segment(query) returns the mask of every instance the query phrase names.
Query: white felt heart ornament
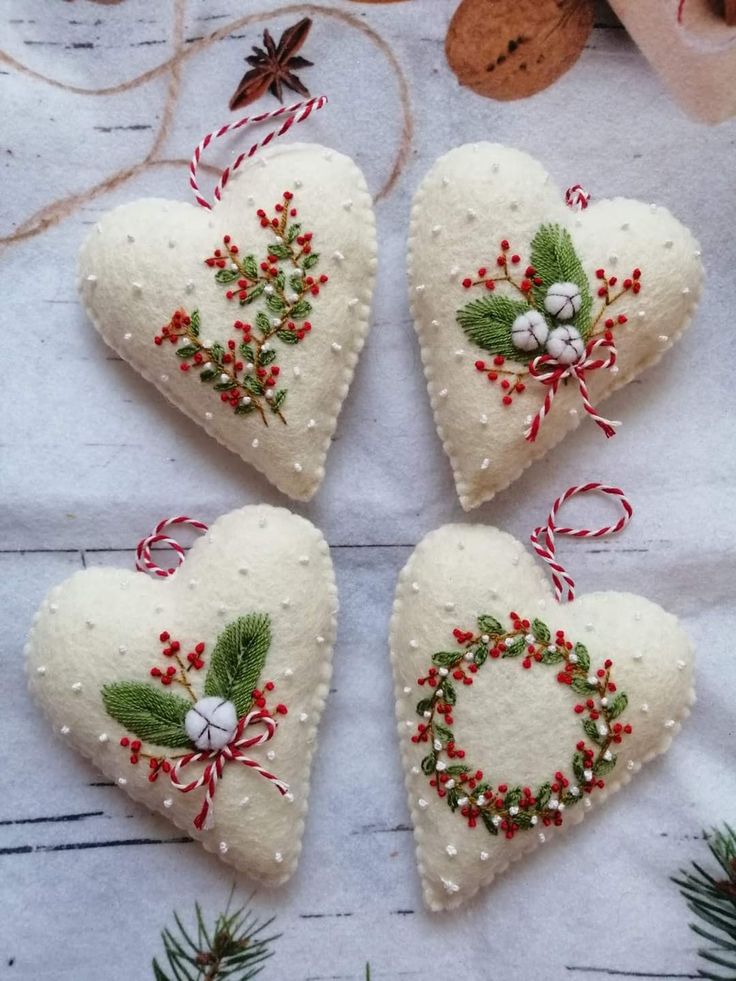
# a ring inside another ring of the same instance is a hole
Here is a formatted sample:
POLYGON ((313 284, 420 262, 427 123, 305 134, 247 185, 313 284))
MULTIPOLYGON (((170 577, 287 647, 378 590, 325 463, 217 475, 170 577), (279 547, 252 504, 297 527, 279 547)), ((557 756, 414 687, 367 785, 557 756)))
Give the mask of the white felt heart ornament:
POLYGON ((488 526, 447 525, 429 534, 419 545, 400 575, 389 639, 395 680, 399 737, 425 901, 434 910, 458 906, 531 850, 583 819, 588 810, 628 783, 644 763, 666 750, 693 702, 693 657, 690 645, 675 617, 641 596, 612 592, 585 595, 566 605, 558 604, 540 569, 515 538, 488 526))
POLYGON ((616 424, 602 418, 595 406, 658 360, 688 326, 700 296, 703 273, 698 246, 691 233, 665 209, 626 199, 602 200, 575 214, 539 163, 516 149, 483 143, 455 148, 436 162, 416 193, 412 211, 409 251, 411 303, 437 429, 452 466, 460 502, 467 511, 494 496, 585 419, 612 435, 616 424))
POLYGON ((282 509, 251 505, 221 517, 193 547, 183 565, 164 581, 122 569, 98 568, 81 571, 50 592, 36 616, 26 649, 30 689, 60 738, 82 754, 137 801, 162 814, 225 861, 269 884, 286 881, 297 866, 308 801, 311 759, 331 671, 337 597, 328 545, 313 524, 282 509))
POLYGON ((79 286, 86 311, 107 343, 208 433, 258 469, 283 492, 298 500, 310 499, 323 480, 325 459, 368 327, 376 261, 373 206, 362 174, 350 158, 318 145, 293 144, 265 149, 235 172, 212 211, 183 202, 144 198, 106 214, 85 242, 80 255, 79 286))

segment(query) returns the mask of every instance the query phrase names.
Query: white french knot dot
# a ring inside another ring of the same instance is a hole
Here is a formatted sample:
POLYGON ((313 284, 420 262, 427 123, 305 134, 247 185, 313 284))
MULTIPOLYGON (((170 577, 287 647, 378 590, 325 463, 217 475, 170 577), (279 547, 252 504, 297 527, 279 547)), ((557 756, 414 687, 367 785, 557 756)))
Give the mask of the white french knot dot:
POLYGON ((163 801, 163 806, 168 809, 169 808, 173 805, 173 799, 171 798, 165 798, 163 801))
POLYGON ((219 846, 219 851, 224 854, 228 851, 228 844, 224 841, 220 841, 219 846))
POLYGON ((45 675, 47 670, 45 666, 38 666, 36 670, 38 675, 45 675))
POLYGON ((107 733, 104 732, 99 735, 98 740, 99 742, 103 744, 108 742, 109 741, 109 737, 107 733))
POLYGON ((280 852, 275 852, 274 854, 274 858, 275 862, 279 864, 283 862, 283 854, 280 852))

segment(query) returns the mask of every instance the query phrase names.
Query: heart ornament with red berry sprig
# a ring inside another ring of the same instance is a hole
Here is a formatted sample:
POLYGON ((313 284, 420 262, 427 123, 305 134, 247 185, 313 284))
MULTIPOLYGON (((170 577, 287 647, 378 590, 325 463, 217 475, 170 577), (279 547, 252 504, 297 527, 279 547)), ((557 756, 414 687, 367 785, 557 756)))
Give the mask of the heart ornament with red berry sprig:
POLYGON ((328 546, 313 524, 287 511, 263 505, 246 507, 223 516, 210 528, 182 517, 163 522, 138 548, 138 566, 154 576, 113 568, 87 568, 52 590, 39 609, 26 648, 29 686, 60 740, 80 753, 135 800, 158 812, 229 864, 273 885, 286 881, 297 866, 308 803, 311 758, 330 678, 337 598, 328 546), (161 569, 151 558, 150 545, 171 545, 183 562, 185 552, 171 537, 170 527, 187 523, 205 531, 178 570, 161 569))
POLYGON ((420 186, 413 204, 409 249, 411 303, 437 429, 452 464, 459 499, 466 511, 495 496, 585 419, 610 438, 619 423, 604 417, 598 407, 607 396, 656 362, 688 326, 700 295, 703 274, 698 245, 691 233, 665 209, 625 198, 590 203, 579 185, 569 190, 566 201, 537 161, 516 149, 490 143, 458 147, 438 160, 420 186))
MULTIPOLYGON (((688 640, 675 617, 641 596, 615 592, 592 593, 562 605, 557 599, 564 590, 572 598, 573 582, 554 557, 554 532, 594 537, 623 528, 627 517, 610 529, 558 529, 553 518, 533 536, 537 553, 552 566, 555 592, 519 541, 498 529, 477 525, 447 525, 429 534, 418 546, 399 577, 390 634, 400 744, 424 899, 431 910, 459 906, 517 861, 558 834, 569 831, 631 780, 645 763, 667 749, 693 702, 693 654, 688 640)), ((600 490, 622 496, 618 489, 587 484, 564 495, 600 490)))
MULTIPOLYGON (((212 436, 255 467, 288 496, 304 501, 312 497, 323 479, 325 460, 368 328, 376 258, 373 206, 362 173, 350 158, 320 145, 295 144, 263 148, 251 159, 245 154, 223 173, 212 209, 197 190, 197 204, 148 198, 117 208, 103 217, 81 249, 79 286, 85 309, 106 342, 170 400, 212 436)), ((239 126, 233 123, 202 141, 195 154, 193 170, 209 140, 239 126)), ((304 117, 325 100, 310 100, 295 121, 304 117)))

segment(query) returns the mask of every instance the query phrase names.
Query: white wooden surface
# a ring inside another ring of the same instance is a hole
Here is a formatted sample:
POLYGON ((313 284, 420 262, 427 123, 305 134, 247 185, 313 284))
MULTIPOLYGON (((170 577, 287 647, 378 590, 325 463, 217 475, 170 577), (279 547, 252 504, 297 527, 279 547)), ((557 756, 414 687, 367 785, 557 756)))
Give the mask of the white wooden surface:
MULTIPOLYGON (((398 64, 408 86, 413 134, 406 167, 377 205, 381 253, 374 325, 338 429, 323 490, 302 512, 321 526, 334 549, 342 607, 332 696, 323 722, 302 864, 292 884, 254 899, 263 913, 276 912, 283 936, 265 977, 297 981, 359 977, 370 959, 374 978, 563 979, 694 977, 698 964, 685 906, 667 876, 702 851, 701 828, 734 815, 734 572, 732 371, 734 236, 733 161, 736 125, 704 128, 683 117, 625 34, 603 10, 580 64, 549 91, 522 103, 494 104, 458 87, 443 58, 443 40, 454 2, 419 0, 382 6, 331 0, 318 11, 305 54, 317 63, 303 79, 331 96, 331 107, 299 134, 353 154, 376 192, 385 183, 397 152, 402 126, 398 64), (699 647, 698 705, 672 751, 570 837, 531 857, 464 910, 437 918, 422 910, 395 739, 386 633, 395 579, 412 546, 429 529, 448 520, 486 520, 524 537, 563 488, 588 477, 619 481, 636 504, 636 520, 622 537, 606 543, 564 545, 564 555, 585 589, 622 587, 644 593, 681 616, 699 647), (691 225, 701 240, 710 279, 696 325, 661 366, 613 398, 606 409, 626 427, 606 446, 594 426, 585 426, 493 503, 462 519, 431 419, 405 295, 405 238, 411 193, 436 154, 476 137, 503 140, 536 153, 563 187, 580 180, 597 196, 624 194, 660 201, 691 225)), ((223 119, 247 49, 265 23, 279 31, 310 5, 297 3, 283 16, 268 14, 269 0, 130 0, 114 7, 82 0, 0 0, 2 128, 2 279, 3 337, 0 604, 2 614, 0 740, 0 979, 134 981, 151 977, 150 962, 173 907, 187 915, 196 899, 214 916, 233 881, 229 870, 132 802, 54 740, 26 694, 21 649, 34 610, 48 588, 84 564, 132 564, 131 547, 161 516, 182 511, 208 520, 247 501, 285 502, 264 481, 191 425, 106 348, 85 321, 75 299, 75 255, 83 235, 104 209, 142 194, 188 197, 183 164, 154 163, 92 199, 88 190, 146 159, 183 160, 204 131, 223 119), (23 232, 31 214, 73 194, 82 196, 43 213, 40 234, 23 232), (156 68, 173 55, 178 28, 185 56, 173 74, 156 68)))

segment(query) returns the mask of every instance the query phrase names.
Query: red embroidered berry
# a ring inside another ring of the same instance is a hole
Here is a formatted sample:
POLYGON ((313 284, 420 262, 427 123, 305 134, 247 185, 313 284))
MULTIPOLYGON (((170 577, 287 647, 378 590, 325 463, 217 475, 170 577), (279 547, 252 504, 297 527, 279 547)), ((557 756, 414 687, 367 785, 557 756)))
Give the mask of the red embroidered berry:
POLYGON ((493 363, 498 366, 504 365, 505 361, 505 360, 504 356, 500 355, 496 355, 494 358, 493 363))
POLYGON ((490 280, 486 280, 484 285, 487 290, 491 291, 495 290, 495 283, 491 278, 490 280))
POLYGON ((124 747, 128 747, 130 742, 129 737, 125 736, 120 739, 120 745, 124 747))
POLYGON ((131 750, 134 752, 138 752, 141 748, 141 741, 135 738, 130 744, 131 750))
POLYGON ((641 271, 639 268, 635 268, 632 273, 632 278, 635 280, 639 280, 641 276, 641 271))
POLYGON ((162 673, 160 669, 157 667, 152 667, 149 672, 152 677, 160 677, 162 673))
POLYGON ((628 318, 624 314, 620 314, 617 319, 618 323, 620 324, 624 324, 626 323, 628 318))
POLYGON ((506 260, 505 256, 501 255, 499 256, 498 256, 496 261, 498 266, 503 267, 506 265, 506 260))
POLYGON ((509 249, 510 248, 510 244, 508 240, 504 239, 505 240, 502 240, 500 245, 501 249, 505 251, 509 249))
POLYGON ((521 283, 521 288, 523 292, 528 292, 532 289, 532 284, 530 280, 525 278, 521 283))
POLYGON ((475 361, 475 366, 476 370, 480 371, 484 371, 486 366, 484 362, 480 360, 476 360, 478 361, 475 361))
POLYGON ((520 261, 520 257, 518 254, 514 254, 513 256, 512 254, 511 260, 513 264, 518 264, 521 260, 520 261))
POLYGON ((286 705, 282 704, 278 704, 276 707, 276 712, 282 715, 286 715, 288 713, 288 709, 286 705))
POLYGON ((605 277, 605 270, 602 268, 598 268, 595 273, 596 277, 599 279, 604 279, 605 277))

